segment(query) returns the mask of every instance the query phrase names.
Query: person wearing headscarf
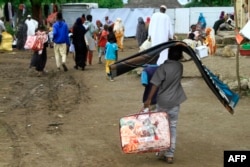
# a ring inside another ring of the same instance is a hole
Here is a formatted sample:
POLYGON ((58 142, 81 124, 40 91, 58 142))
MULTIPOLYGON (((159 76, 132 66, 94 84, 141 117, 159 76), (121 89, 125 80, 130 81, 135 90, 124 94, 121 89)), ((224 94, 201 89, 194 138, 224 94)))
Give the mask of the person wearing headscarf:
POLYGON ((77 69, 78 69, 79 66, 83 71, 85 69, 87 56, 87 47, 84 36, 87 31, 83 25, 82 27, 82 20, 79 16, 79 18, 77 18, 75 23, 73 27, 73 38, 72 36, 74 46, 75 48, 75 64, 74 68, 77 69))
POLYGON ((221 11, 219 18, 220 19, 224 19, 225 13, 225 11, 221 11))
POLYGON ((200 13, 198 20, 198 24, 200 24, 202 30, 204 30, 206 27, 206 21, 204 15, 203 17, 203 13, 200 13))
POLYGON ((142 46, 141 45, 147 38, 148 34, 146 28, 145 23, 142 17, 140 17, 139 16, 138 21, 136 32, 136 36, 135 36, 137 40, 138 44, 138 46, 142 46))
POLYGON ((208 48, 209 55, 214 55, 216 51, 216 43, 214 30, 211 28, 209 27, 205 29, 206 36, 204 42, 204 44, 206 44, 208 48))
POLYGON ((121 18, 117 18, 115 24, 114 22, 114 26, 113 30, 115 34, 117 42, 118 47, 122 52, 124 48, 123 44, 124 40, 124 34, 125 28, 122 22, 122 19, 121 18))
POLYGON ((21 50, 25 48, 24 47, 27 37, 27 31, 28 27, 27 26, 24 22, 24 20, 21 20, 18 25, 17 33, 16 34, 16 38, 18 39, 17 42, 17 49, 21 50))

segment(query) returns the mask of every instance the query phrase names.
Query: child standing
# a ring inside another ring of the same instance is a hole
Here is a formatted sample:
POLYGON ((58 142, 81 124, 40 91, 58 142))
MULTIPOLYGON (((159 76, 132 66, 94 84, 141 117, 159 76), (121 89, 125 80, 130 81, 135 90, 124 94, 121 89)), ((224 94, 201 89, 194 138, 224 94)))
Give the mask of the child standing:
POLYGON ((105 68, 108 80, 109 79, 111 80, 109 81, 114 81, 110 73, 110 70, 109 65, 114 64, 117 59, 118 55, 118 44, 117 46, 116 40, 114 36, 108 36, 108 41, 105 47, 106 50, 105 55, 106 65, 105 63, 105 68))
POLYGON ((102 64, 102 57, 104 54, 105 47, 107 42, 108 30, 108 25, 104 25, 104 29, 101 31, 98 41, 98 48, 99 46, 98 52, 99 64, 102 64))

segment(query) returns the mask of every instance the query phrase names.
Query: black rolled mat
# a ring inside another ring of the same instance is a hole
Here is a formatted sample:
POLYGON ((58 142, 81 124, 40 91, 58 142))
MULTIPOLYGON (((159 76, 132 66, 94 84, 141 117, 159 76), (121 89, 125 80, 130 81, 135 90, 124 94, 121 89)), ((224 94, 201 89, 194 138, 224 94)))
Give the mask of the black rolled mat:
POLYGON ((192 59, 196 65, 202 76, 208 86, 218 99, 231 114, 235 113, 234 112, 234 108, 238 102, 239 100, 239 95, 235 93, 225 84, 209 70, 206 66, 202 64, 199 57, 198 57, 193 49, 185 43, 181 41, 170 41, 155 46, 141 52, 135 54, 126 58, 120 60, 113 64, 108 67, 110 67, 111 75, 112 77, 116 77, 123 74, 128 72, 138 67, 140 67, 146 64, 155 64, 155 63, 159 56, 159 53, 164 49, 172 47, 176 45, 180 45, 183 46, 183 51, 187 53, 192 59))

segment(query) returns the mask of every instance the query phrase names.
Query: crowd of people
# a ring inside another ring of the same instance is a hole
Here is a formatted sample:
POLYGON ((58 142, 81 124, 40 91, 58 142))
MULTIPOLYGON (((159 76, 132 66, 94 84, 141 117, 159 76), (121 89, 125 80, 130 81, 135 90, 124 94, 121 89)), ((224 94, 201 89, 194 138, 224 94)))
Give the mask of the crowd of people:
MULTIPOLYGON (((57 70, 68 71, 67 60, 67 55, 72 52, 75 63, 74 69, 78 70, 79 69, 84 70, 87 65, 92 65, 94 51, 97 51, 99 60, 98 63, 102 65, 104 58, 106 61, 106 70, 107 76, 112 82, 113 80, 110 76, 108 69, 108 65, 118 60, 118 51, 124 51, 124 34, 125 28, 121 18, 118 17, 114 22, 110 20, 108 16, 105 17, 105 21, 104 25, 100 20, 97 20, 95 25, 92 21, 93 20, 92 15, 89 14, 85 16, 85 14, 77 18, 73 26, 69 28, 66 21, 65 21, 61 12, 56 12, 55 19, 49 20, 46 25, 40 23, 29 14, 27 15, 25 19, 20 19, 17 27, 17 31, 14 37, 17 41, 16 48, 19 50, 24 50, 29 49, 35 51, 33 52, 30 64, 30 69, 38 71, 38 77, 46 73, 45 69, 47 58, 47 53, 46 48, 49 46, 53 48, 55 57, 57 70), (48 41, 44 41, 41 51, 35 50, 30 46, 28 46, 34 39, 33 37, 38 35, 40 31, 46 32, 48 41), (111 50, 111 46, 117 45, 115 50, 111 50), (45 57, 43 60, 39 59, 37 55, 45 57), (106 54, 113 54, 113 56, 108 55, 106 54), (44 67, 40 67, 42 63, 44 67)), ((4 22, 4 18, 0 18, 0 41, 1 43, 2 32, 6 30, 4 22)))

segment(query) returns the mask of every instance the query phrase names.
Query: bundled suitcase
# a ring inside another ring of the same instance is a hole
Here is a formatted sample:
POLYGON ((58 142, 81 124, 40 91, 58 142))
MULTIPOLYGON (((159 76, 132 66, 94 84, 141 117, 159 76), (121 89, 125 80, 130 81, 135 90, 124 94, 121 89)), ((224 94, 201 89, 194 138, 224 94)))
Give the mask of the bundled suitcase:
POLYGON ((168 149, 170 146, 170 133, 168 116, 166 112, 149 112, 147 113, 140 113, 127 116, 121 118, 119 126, 122 151, 127 154, 134 153, 158 152, 168 149))

